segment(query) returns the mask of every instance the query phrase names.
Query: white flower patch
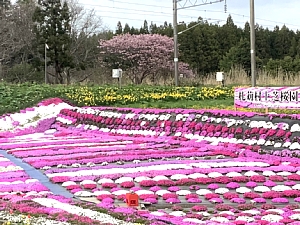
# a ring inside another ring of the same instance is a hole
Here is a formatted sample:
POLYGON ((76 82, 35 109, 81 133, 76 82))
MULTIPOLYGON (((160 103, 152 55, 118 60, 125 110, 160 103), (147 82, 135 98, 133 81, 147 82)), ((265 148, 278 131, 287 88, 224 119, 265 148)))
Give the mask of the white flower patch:
POLYGON ((220 215, 225 214, 230 215, 234 215, 234 212, 228 211, 222 211, 219 213, 220 215))
POLYGON ((256 172, 252 171, 248 171, 243 175, 249 177, 256 175, 260 175, 256 172))
POLYGON ((270 188, 265 186, 258 186, 254 188, 254 191, 262 193, 270 191, 270 188))
POLYGON ((300 214, 298 213, 296 214, 294 214, 288 217, 291 219, 299 221, 300 219, 300 214))
POLYGON ((188 178, 194 179, 201 178, 207 178, 208 176, 204 174, 198 173, 194 173, 189 175, 188 174, 188 178))
POLYGON ((300 190, 300 184, 297 184, 293 186, 292 185, 292 189, 296 190, 300 190))
POLYGON ((180 196, 185 196, 192 193, 190 192, 192 191, 186 190, 180 190, 175 193, 180 196))
POLYGON ((28 179, 24 182, 27 184, 32 183, 39 182, 39 180, 35 179, 28 179))
POLYGON ((14 129, 21 128, 36 127, 38 124, 40 120, 42 120, 55 117, 59 114, 62 109, 73 108, 73 107, 65 103, 60 103, 56 105, 55 104, 51 104, 47 106, 43 106, 33 107, 33 111, 27 111, 24 113, 18 113, 12 114, 0 119, 0 131, 13 131, 14 129), (13 125, 16 121, 19 125, 13 125))
POLYGON ((157 190, 155 194, 159 196, 163 196, 165 194, 172 193, 170 191, 166 190, 158 190, 158 192, 157 190))
POLYGON ((198 219, 194 218, 186 218, 181 221, 188 223, 205 224, 205 221, 202 221, 198 219))
POLYGON ((230 172, 225 175, 228 177, 237 177, 242 176, 242 174, 237 172, 230 172))
POLYGON ((289 147, 289 149, 293 150, 297 150, 300 149, 300 144, 296 142, 292 143, 289 147))
POLYGON ((149 194, 154 194, 154 192, 149 190, 139 190, 137 191, 134 192, 138 195, 149 194))
POLYGON ((115 182, 111 179, 105 178, 100 179, 97 183, 99 184, 108 183, 113 183, 115 182))
POLYGON ((293 124, 290 130, 292 132, 299 132, 300 131, 300 127, 299 124, 293 124))
POLYGON ((285 212, 281 209, 269 209, 265 211, 270 212, 272 212, 280 214, 283 214, 285 212))
POLYGON ((292 190, 292 188, 288 186, 282 185, 277 185, 271 188, 273 189, 271 190, 281 192, 288 190, 292 190))
POLYGON ((265 220, 269 222, 278 222, 283 219, 283 217, 279 215, 275 215, 271 214, 273 215, 268 214, 270 215, 266 215, 261 218, 263 220, 265 220))
POLYGON ((293 174, 291 172, 283 171, 282 172, 278 172, 277 175, 282 176, 288 176, 293 174))
POLYGON ((112 192, 112 194, 117 196, 122 195, 127 195, 125 194, 130 193, 130 191, 124 190, 119 190, 112 192))
POLYGON ((46 207, 60 209, 66 211, 66 212, 82 216, 85 216, 95 220, 102 221, 100 222, 106 223, 120 225, 135 225, 132 223, 119 220, 107 214, 101 213, 88 209, 84 209, 80 207, 72 205, 66 203, 62 203, 54 199, 44 198, 36 198, 32 200, 46 207))
POLYGON ((0 166, 0 173, 3 172, 8 172, 19 171, 23 170, 21 167, 17 166, 10 165, 6 167, 4 167, 0 166))
POLYGON ((73 181, 67 181, 62 183, 62 187, 66 187, 74 185, 75 185, 77 184, 73 181))
POLYGON ((149 180, 153 180, 151 178, 144 176, 139 176, 141 177, 136 177, 134 180, 135 182, 140 183, 142 181, 149 180))
POLYGON ((150 215, 158 216, 162 216, 166 215, 166 213, 157 211, 153 211, 155 212, 150 212, 150 215))
POLYGON ((235 219, 238 221, 246 221, 250 223, 250 222, 254 222, 256 220, 252 217, 246 216, 240 216, 235 219))
POLYGON ((96 191, 93 193, 95 196, 104 195, 108 195, 112 194, 108 191, 96 191))
POLYGON ((133 180, 133 178, 131 177, 122 177, 116 180, 115 181, 116 184, 119 184, 125 182, 132 182, 133 180))
POLYGON ((263 171, 262 175, 263 173, 263 176, 267 176, 267 177, 276 175, 276 173, 272 171, 263 171))
POLYGON ((187 214, 182 211, 174 211, 170 213, 169 214, 169 215, 177 217, 185 216, 187 214))
POLYGON ((204 196, 204 195, 212 193, 213 192, 207 189, 199 189, 201 190, 197 190, 196 193, 197 195, 204 196))
POLYGON ((172 180, 178 180, 188 178, 188 176, 183 174, 175 174, 170 177, 172 180))
POLYGON ((290 142, 286 142, 284 143, 283 143, 282 147, 283 147, 287 148, 291 146, 289 145, 293 144, 290 142))
POLYGON ((215 178, 223 176, 221 173, 217 172, 212 172, 208 174, 208 177, 213 178, 215 178))
POLYGON ((80 182, 80 185, 95 184, 96 184, 96 182, 91 180, 82 180, 84 181, 80 182))
POLYGON ((221 194, 222 195, 230 191, 229 190, 228 188, 219 188, 215 190, 216 195, 217 194, 221 194))
POLYGON ((253 210, 248 210, 242 211, 245 213, 252 214, 253 215, 257 215, 261 214, 261 212, 257 210, 251 209, 253 210))
POLYGON ((169 178, 163 175, 160 175, 156 176, 152 179, 155 181, 165 180, 169 180, 169 178))
POLYGON ((73 194, 78 197, 90 197, 94 196, 94 194, 90 192, 86 191, 79 191, 73 194))
POLYGON ((211 216, 211 214, 207 212, 198 212, 195 214, 203 215, 201 216, 207 217, 211 216))
POLYGON ((219 217, 213 217, 209 220, 221 223, 225 223, 229 222, 229 218, 228 220, 227 218, 218 216, 219 217))
POLYGON ((29 217, 24 218, 24 215, 12 214, 7 213, 9 212, 1 211, 0 213, 0 217, 2 220, 6 220, 11 222, 11 224, 34 224, 39 225, 37 224, 48 225, 71 225, 70 223, 66 222, 57 221, 48 219, 44 217, 33 217, 27 218, 29 217))
POLYGON ((240 194, 245 194, 243 193, 251 192, 251 190, 249 188, 245 187, 240 187, 236 189, 236 192, 240 194))

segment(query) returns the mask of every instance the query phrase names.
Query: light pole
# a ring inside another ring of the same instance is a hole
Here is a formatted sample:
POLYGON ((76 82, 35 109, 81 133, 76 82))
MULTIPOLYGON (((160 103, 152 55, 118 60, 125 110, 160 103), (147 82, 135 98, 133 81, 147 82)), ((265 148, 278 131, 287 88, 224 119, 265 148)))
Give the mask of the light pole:
POLYGON ((44 76, 45 82, 46 85, 47 83, 47 49, 49 49, 49 47, 45 42, 45 70, 44 68, 45 72, 44 76))
POLYGON ((254 4, 254 0, 250 0, 250 42, 251 48, 250 52, 251 56, 251 83, 252 87, 255 87, 256 85, 256 60, 255 43, 255 21, 254 4))
POLYGON ((175 75, 174 73, 175 84, 176 88, 179 84, 178 72, 178 39, 177 22, 177 0, 173 0, 173 17, 174 41, 174 67, 175 75))

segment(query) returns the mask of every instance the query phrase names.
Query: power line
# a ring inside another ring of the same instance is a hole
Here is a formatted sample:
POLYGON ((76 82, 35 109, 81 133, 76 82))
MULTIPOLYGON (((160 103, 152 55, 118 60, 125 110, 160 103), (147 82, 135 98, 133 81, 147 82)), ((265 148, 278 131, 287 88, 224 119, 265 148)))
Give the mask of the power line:
POLYGON ((178 61, 178 32, 177 28, 178 24, 177 18, 178 20, 178 9, 184 9, 198 6, 216 3, 224 1, 225 0, 216 0, 208 3, 207 0, 202 0, 202 3, 198 3, 198 0, 196 0, 193 4, 190 0, 186 0, 185 4, 183 6, 179 6, 182 8, 178 8, 177 3, 183 0, 173 0, 173 31, 174 49, 174 72, 175 86, 179 86, 179 76, 178 66, 179 68, 178 61), (186 5, 188 1, 191 3, 191 7, 186 5))
MULTIPOLYGON (((148 10, 132 9, 133 8, 116 7, 108 6, 96 4, 92 4, 78 3, 81 5, 97 7, 102 7, 109 8, 126 10, 133 11, 146 12, 158 14, 167 15, 169 14, 170 15, 169 13, 152 11, 148 10)), ((155 5, 138 3, 133 3, 121 1, 109 0, 107 1, 118 3, 130 5, 144 6, 149 7, 164 9, 170 9, 171 11, 171 7, 155 5)), ((262 21, 274 23, 279 24, 296 27, 300 27, 300 25, 282 22, 271 20, 259 18, 256 18, 256 21, 262 21)), ((208 12, 217 13, 224 13, 224 11, 216 10, 206 10, 196 9, 198 10, 192 9, 186 9, 186 11, 208 12)), ((227 11, 226 14, 228 14, 245 18, 251 18, 247 15, 241 14, 227 11)), ((180 17, 196 18, 195 16, 185 15, 183 15, 179 14, 180 17)))

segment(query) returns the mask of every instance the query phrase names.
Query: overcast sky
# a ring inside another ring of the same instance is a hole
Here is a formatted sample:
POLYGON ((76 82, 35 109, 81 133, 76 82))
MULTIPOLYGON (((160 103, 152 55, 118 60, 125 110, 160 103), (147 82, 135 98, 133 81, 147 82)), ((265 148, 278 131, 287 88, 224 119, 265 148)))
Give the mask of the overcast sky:
MULTIPOLYGON (((159 25, 164 23, 164 21, 172 23, 172 0, 86 0, 79 0, 79 2, 87 8, 94 8, 99 16, 103 19, 104 24, 112 30, 115 30, 117 22, 121 20, 123 27, 126 22, 131 26, 138 28, 142 26, 144 20, 147 20, 150 25, 151 21, 159 25)), ((224 12, 224 1, 212 4, 195 7, 188 9, 180 9, 178 12, 178 22, 183 21, 187 23, 192 21, 196 21, 199 16, 208 19, 209 22, 218 22, 222 25, 230 13, 231 14, 235 23, 239 26, 244 26, 245 22, 249 20, 250 9, 249 8, 250 0, 227 0, 227 13, 224 12)), ((300 15, 299 11, 300 7, 300 0, 255 0, 255 11, 256 23, 272 29, 277 25, 281 26, 285 24, 291 29, 295 30, 300 29, 300 15)), ((190 6, 194 4, 202 4, 206 2, 213 2, 217 0, 181 0, 178 4, 178 9, 184 6, 190 6)))

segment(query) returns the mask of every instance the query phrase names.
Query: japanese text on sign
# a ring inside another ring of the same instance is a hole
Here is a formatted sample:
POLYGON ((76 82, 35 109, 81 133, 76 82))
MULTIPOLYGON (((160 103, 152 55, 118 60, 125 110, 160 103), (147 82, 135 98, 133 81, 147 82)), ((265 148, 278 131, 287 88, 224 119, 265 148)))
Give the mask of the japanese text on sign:
POLYGON ((235 106, 238 107, 261 108, 300 108, 300 104, 298 107, 299 99, 300 88, 290 87, 284 88, 280 87, 270 88, 265 88, 259 87, 257 88, 237 88, 235 91, 234 98, 235 106))

